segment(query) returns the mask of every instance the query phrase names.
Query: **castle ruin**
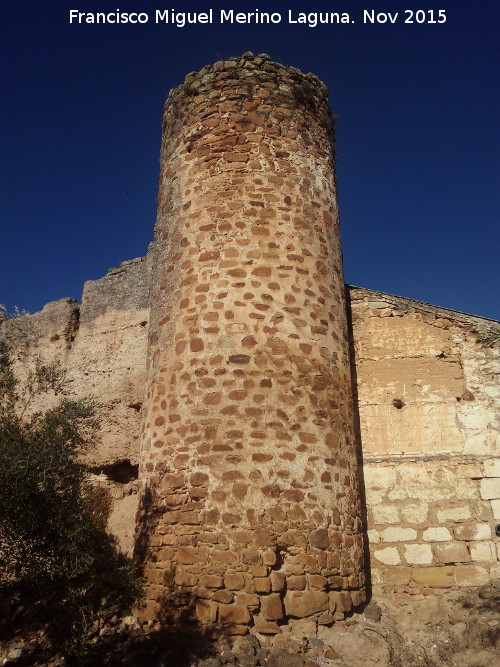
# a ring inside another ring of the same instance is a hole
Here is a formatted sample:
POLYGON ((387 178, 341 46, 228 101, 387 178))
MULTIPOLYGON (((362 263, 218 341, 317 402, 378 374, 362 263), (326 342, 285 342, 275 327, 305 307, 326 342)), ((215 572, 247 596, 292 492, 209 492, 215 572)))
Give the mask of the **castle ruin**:
POLYGON ((124 550, 131 553, 137 507, 136 553, 145 566, 147 603, 141 617, 169 622, 187 619, 224 634, 302 632, 333 624, 366 600, 366 592, 391 594, 402 605, 499 579, 500 473, 498 441, 498 322, 343 283, 337 213, 332 119, 325 88, 317 78, 272 62, 268 57, 245 54, 191 73, 166 101, 155 241, 147 256, 126 262, 99 280, 86 282, 81 305, 68 298, 49 304, 32 318, 36 334, 16 363, 20 373, 40 354, 46 359, 61 359, 80 394, 94 393, 104 405, 100 445, 84 459, 96 482, 109 486, 115 501, 109 529, 119 537, 124 550))

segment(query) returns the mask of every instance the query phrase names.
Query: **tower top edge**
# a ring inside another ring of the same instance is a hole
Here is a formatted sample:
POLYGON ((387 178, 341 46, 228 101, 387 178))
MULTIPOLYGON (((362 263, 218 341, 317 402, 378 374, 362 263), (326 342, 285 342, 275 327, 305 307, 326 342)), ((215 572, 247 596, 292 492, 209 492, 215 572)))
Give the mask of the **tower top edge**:
POLYGON ((218 61, 212 64, 206 65, 198 71, 187 74, 182 84, 175 88, 170 90, 165 104, 165 108, 182 97, 194 97, 207 91, 217 85, 223 85, 224 79, 240 79, 241 84, 250 83, 254 84, 260 82, 264 84, 271 82, 283 90, 302 88, 302 94, 312 95, 323 104, 328 104, 328 98, 329 92, 327 86, 313 73, 304 73, 296 67, 283 65, 272 60, 270 56, 264 53, 256 55, 251 52, 245 52, 240 56, 218 61))

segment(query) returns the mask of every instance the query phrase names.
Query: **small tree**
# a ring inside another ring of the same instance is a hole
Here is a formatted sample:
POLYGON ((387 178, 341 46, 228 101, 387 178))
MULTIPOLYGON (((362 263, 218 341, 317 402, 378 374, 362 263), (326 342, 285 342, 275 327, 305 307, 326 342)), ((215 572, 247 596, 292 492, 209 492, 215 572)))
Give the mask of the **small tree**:
POLYGON ((87 635, 100 611, 103 598, 120 593, 132 601, 139 591, 139 582, 130 563, 118 555, 104 529, 110 508, 109 497, 89 484, 85 470, 78 464, 77 454, 90 445, 97 428, 96 405, 92 399, 68 399, 68 378, 57 363, 46 364, 39 361, 21 384, 13 374, 9 345, 0 340, 0 613, 5 631, 21 625, 33 628, 43 627, 55 646, 72 653, 82 650, 87 635), (33 398, 48 393, 56 395, 55 407, 42 412, 33 412, 33 398))

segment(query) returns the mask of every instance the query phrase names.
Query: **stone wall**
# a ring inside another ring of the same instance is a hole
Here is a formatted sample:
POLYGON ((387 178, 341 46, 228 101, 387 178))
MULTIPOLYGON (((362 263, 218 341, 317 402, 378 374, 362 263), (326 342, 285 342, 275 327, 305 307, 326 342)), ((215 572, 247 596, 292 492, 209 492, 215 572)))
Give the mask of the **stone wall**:
POLYGON ((483 345, 477 340, 498 323, 359 288, 350 288, 361 437, 363 448, 363 468, 371 562, 371 578, 374 590, 397 591, 402 602, 410 594, 416 598, 447 588, 480 585, 500 576, 497 527, 500 517, 499 403, 500 399, 498 350, 483 345))
MULTIPOLYGON (((352 313, 352 339, 356 352, 356 371, 363 450, 362 462, 371 563, 371 581, 375 590, 396 591, 401 599, 445 590, 428 584, 440 570, 448 585, 463 586, 486 581, 487 576, 498 577, 498 539, 494 530, 500 522, 500 500, 498 462, 498 377, 500 368, 498 350, 478 343, 478 334, 498 327, 498 323, 371 290, 351 287, 347 289, 352 313), (412 577, 414 570, 417 578, 429 574, 424 586, 412 577), (436 373, 436 365, 443 365, 443 372, 436 373)), ((137 483, 125 475, 123 482, 114 466, 125 460, 137 465, 139 453, 140 406, 145 382, 146 337, 149 319, 149 278, 152 258, 138 258, 112 270, 102 279, 86 283, 81 307, 74 299, 60 299, 33 316, 28 345, 22 347, 17 372, 23 374, 37 353, 47 360, 59 359, 68 370, 80 395, 94 393, 104 403, 103 437, 89 461, 98 482, 109 486, 115 500, 111 526, 126 551, 131 554, 137 498, 137 483), (114 383, 115 371, 122 377, 127 374, 128 384, 114 383), (88 324, 86 343, 77 340, 88 324), (79 327, 80 312, 90 314, 79 327), (97 322, 101 322, 99 336, 94 336, 97 322), (123 309, 125 298, 135 301, 123 309)))
MULTIPOLYGON (((103 279, 86 282, 81 306, 73 299, 60 299, 32 316, 17 339, 15 371, 22 378, 39 355, 46 361, 59 360, 72 380, 76 395, 94 394, 102 403, 102 428, 96 447, 83 458, 96 483, 108 486, 115 502, 109 528, 131 554, 138 497, 138 473, 141 414, 146 414, 145 479, 142 513, 148 538, 141 543, 149 559, 146 615, 158 611, 158 598, 173 587, 187 594, 180 606, 197 596, 196 612, 205 622, 220 621, 235 632, 244 631, 252 615, 263 632, 281 632, 285 612, 295 625, 337 620, 363 598, 360 522, 363 518, 370 565, 365 568, 374 593, 391 593, 402 604, 453 589, 480 585, 500 576, 499 349, 491 344, 499 323, 364 288, 347 287, 348 329, 345 322, 332 157, 326 138, 332 121, 318 80, 258 58, 228 60, 189 77, 166 108, 171 142, 164 147, 156 251, 110 270, 103 279), (347 337, 353 362, 354 438, 347 361, 347 337), (359 514, 354 443, 357 447, 362 510, 359 514), (148 517, 145 506, 154 497, 158 513, 148 517), (151 272, 156 265, 151 328, 151 272), (142 407, 149 372, 149 406, 142 407), (148 333, 152 352, 146 370, 148 333)), ((10 336, 16 326, 0 323, 0 331, 10 336)), ((42 399, 34 408, 44 409, 51 403, 42 399)))

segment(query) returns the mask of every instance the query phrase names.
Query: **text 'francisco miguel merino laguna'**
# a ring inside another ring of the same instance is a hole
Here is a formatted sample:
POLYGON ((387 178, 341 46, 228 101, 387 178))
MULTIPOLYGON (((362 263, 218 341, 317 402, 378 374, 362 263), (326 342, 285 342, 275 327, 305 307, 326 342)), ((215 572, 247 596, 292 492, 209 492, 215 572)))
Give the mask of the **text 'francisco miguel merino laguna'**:
MULTIPOLYGON (((278 24, 283 23, 302 25, 313 28, 319 25, 330 24, 347 24, 356 22, 348 12, 300 12, 289 10, 286 14, 281 12, 263 12, 257 9, 252 12, 238 12, 233 9, 221 9, 216 12, 212 9, 202 12, 179 12, 175 9, 155 10, 154 17, 146 12, 122 12, 118 9, 113 12, 82 12, 78 10, 69 10, 69 22, 83 24, 145 24, 149 22, 168 24, 181 28, 193 24, 278 24)), ((446 19, 445 10, 404 10, 400 12, 377 12, 373 10, 363 10, 362 22, 367 24, 394 23, 398 22, 411 23, 444 23, 446 19)))

